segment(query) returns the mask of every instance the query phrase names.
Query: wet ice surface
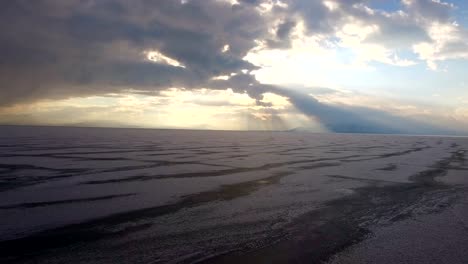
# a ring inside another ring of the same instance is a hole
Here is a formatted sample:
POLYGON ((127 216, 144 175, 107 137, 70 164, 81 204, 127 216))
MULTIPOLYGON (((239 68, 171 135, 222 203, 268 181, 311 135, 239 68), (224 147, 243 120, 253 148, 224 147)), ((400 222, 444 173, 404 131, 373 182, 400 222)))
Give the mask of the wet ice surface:
POLYGON ((0 245, 2 257, 9 261, 25 262, 45 261, 49 263, 137 263, 217 261, 225 263, 227 258, 235 260, 245 255, 255 259, 253 252, 261 252, 272 245, 288 247, 287 241, 301 241, 297 234, 316 226, 323 229, 330 228, 322 225, 341 217, 340 213, 326 211, 335 208, 349 213, 350 219, 343 226, 354 225, 371 230, 372 226, 417 214, 429 214, 450 205, 455 198, 447 194, 458 192, 468 183, 463 173, 468 170, 464 157, 468 142, 466 138, 411 136, 317 134, 284 132, 240 132, 116 129, 21 127, 0 127, 0 245), (447 200, 446 204, 435 203, 432 197, 447 200), (326 216, 318 219, 313 212, 326 216), (444 183, 438 181, 447 175, 444 183))

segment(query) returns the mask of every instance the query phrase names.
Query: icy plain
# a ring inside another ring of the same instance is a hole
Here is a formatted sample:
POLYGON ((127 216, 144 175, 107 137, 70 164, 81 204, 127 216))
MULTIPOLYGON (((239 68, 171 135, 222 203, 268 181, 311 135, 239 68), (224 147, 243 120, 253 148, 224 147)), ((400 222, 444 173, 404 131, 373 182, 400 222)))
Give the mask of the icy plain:
MULTIPOLYGON (((0 126, 0 263, 13 263, 253 263, 371 263, 379 258, 390 260, 387 255, 411 260, 414 255, 405 257, 398 253, 398 240, 412 241, 401 233, 408 229, 416 234, 444 221, 454 226, 442 232, 432 229, 432 241, 452 232, 457 235, 444 238, 459 245, 450 251, 451 263, 462 263, 468 259, 467 246, 460 245, 468 237, 466 188, 468 183, 468 163, 464 157, 468 148, 468 138, 458 137, 376 135, 332 134, 315 134, 304 132, 245 132, 170 130, 0 126), (388 248, 388 252, 377 249, 375 245, 388 248), (436 216, 443 219, 430 220, 436 216)), ((431 244, 417 247, 422 251, 432 252, 431 244)))

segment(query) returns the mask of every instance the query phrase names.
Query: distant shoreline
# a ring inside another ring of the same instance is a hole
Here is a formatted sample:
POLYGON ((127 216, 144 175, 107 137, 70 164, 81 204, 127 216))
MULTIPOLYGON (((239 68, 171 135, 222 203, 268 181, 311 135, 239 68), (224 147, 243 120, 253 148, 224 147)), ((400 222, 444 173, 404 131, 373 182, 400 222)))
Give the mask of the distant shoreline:
POLYGON ((46 128, 68 128, 87 129, 85 128, 94 129, 125 129, 148 130, 158 130, 191 131, 208 131, 231 132, 266 132, 271 133, 275 132, 284 133, 286 132, 297 133, 323 134, 350 135, 362 135, 364 136, 369 135, 392 136, 409 136, 438 137, 444 137, 463 138, 468 137, 468 135, 435 134, 420 134, 386 133, 361 133, 363 132, 358 133, 348 132, 349 133, 337 132, 318 132, 303 130, 287 129, 289 130, 228 130, 214 129, 180 128, 159 128, 131 126, 91 126, 69 125, 39 125, 17 124, 0 124, 0 128, 3 127, 29 127, 33 128, 37 127, 46 128))

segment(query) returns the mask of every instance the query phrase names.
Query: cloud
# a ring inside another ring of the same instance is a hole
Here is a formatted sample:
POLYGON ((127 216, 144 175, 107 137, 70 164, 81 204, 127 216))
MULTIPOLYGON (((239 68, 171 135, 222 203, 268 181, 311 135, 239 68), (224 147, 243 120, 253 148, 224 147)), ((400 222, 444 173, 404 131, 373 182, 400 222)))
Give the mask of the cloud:
POLYGON ((431 37, 431 41, 416 43, 413 47, 414 52, 418 54, 421 59, 426 61, 429 68, 433 70, 438 70, 437 63, 441 61, 445 61, 451 59, 468 59, 468 32, 455 23, 433 23, 427 28, 431 37))
POLYGON ((31 2, 25 1, 12 1, 2 4, 0 15, 0 27, 3 33, 0 37, 0 50, 2 54, 0 61, 0 104, 4 105, 53 97, 83 96, 102 93, 117 92, 123 89, 133 88, 143 90, 167 89, 171 87, 200 88, 214 76, 237 73, 244 69, 253 70, 257 67, 241 58, 256 45, 255 39, 264 37, 268 32, 268 21, 255 9, 250 6, 255 2, 233 5, 226 2, 214 0, 194 0, 183 3, 171 0, 151 1, 69 1, 65 2, 40 0, 31 2), (224 46, 229 44, 229 51, 223 52, 224 46))
POLYGON ((305 114, 318 119, 322 125, 330 131, 338 133, 366 133, 389 134, 456 134, 458 131, 444 128, 408 117, 402 117, 385 111, 362 106, 338 105, 334 105, 320 102, 314 97, 297 91, 278 88, 271 88, 277 93, 289 98, 290 102, 300 111, 305 114))
POLYGON ((423 19, 428 19, 440 21, 444 21, 448 20, 451 16, 451 10, 455 8, 454 4, 450 3, 440 0, 402 0, 402 2, 411 13, 416 16, 423 19))
POLYGON ((248 53, 264 44, 266 49, 288 49, 297 36, 293 36, 299 25, 304 24, 306 36, 317 36, 335 46, 353 50, 361 64, 375 61, 397 66, 409 66, 415 64, 414 60, 398 57, 398 49, 403 45, 414 49, 421 59, 429 62, 463 56, 466 43, 455 40, 441 43, 434 34, 428 35, 425 21, 435 18, 442 23, 448 19, 452 6, 440 1, 403 1, 406 11, 385 12, 369 8, 364 0, 342 1, 300 0, 284 2, 267 0, 244 1, 197 0, 177 1, 171 0, 149 1, 138 0, 66 1, 39 0, 35 1, 10 1, 3 3, 0 13, 0 53, 0 106, 43 99, 96 95, 131 89, 142 91, 164 90, 171 87, 224 89, 229 88, 239 92, 246 92, 260 103, 262 90, 256 91, 250 85, 248 73, 260 68, 244 58, 248 53), (211 80, 217 76, 228 76, 238 74, 227 80, 211 80))
POLYGON ((408 10, 408 14, 416 21, 418 25, 426 31, 428 38, 422 39, 418 42, 412 44, 413 51, 418 55, 420 59, 425 61, 429 69, 434 70, 438 70, 437 62, 453 59, 468 59, 468 54, 467 50, 468 46, 468 32, 458 24, 452 14, 453 10, 457 8, 454 4, 440 0, 404 0, 402 1, 408 10))
MULTIPOLYGON (((284 96, 300 111, 319 120, 333 132, 406 132, 397 123, 408 124, 403 120, 387 113, 364 108, 339 107, 323 103, 312 97, 261 83, 256 79, 255 72, 265 66, 261 60, 249 60, 255 52, 269 54, 285 54, 297 47, 296 43, 313 44, 307 60, 318 68, 334 55, 334 49, 346 50, 352 54, 354 61, 347 65, 332 62, 323 64, 331 71, 333 67, 362 66, 375 62, 401 67, 411 66, 418 62, 416 56, 408 59, 400 54, 411 52, 434 69, 439 61, 456 58, 468 58, 466 32, 450 19, 453 5, 437 0, 402 0, 401 9, 390 11, 371 9, 366 0, 300 0, 290 1, 268 0, 167 0, 149 1, 103 0, 99 1, 83 0, 58 1, 48 0, 31 1, 6 1, 0 6, 0 107, 42 100, 92 96, 133 91, 137 94, 157 94, 170 88, 225 90, 248 94, 259 105, 269 110, 275 104, 264 100, 264 94, 269 92, 284 96)), ((321 72, 302 67, 300 73, 316 78, 321 72)), ((218 105, 221 101, 197 103, 218 105)), ((292 57, 301 59, 300 52, 292 57)))

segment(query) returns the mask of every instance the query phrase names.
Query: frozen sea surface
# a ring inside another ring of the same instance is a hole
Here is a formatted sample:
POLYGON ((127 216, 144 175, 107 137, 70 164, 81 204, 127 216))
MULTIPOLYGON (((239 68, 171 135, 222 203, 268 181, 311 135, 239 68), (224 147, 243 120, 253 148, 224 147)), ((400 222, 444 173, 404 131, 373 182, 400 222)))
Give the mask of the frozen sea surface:
MULTIPOLYGON (((394 229, 412 220, 435 215, 443 217, 455 207, 467 202, 465 191, 468 181, 468 162, 464 159, 468 147, 468 138, 452 137, 333 134, 317 134, 294 132, 246 132, 39 127, 20 127, 6 126, 0 129, 0 262, 25 263, 234 263, 276 263, 332 261, 336 263, 359 263, 364 254, 371 264, 373 249, 369 249, 369 237, 384 244, 386 233, 399 234, 394 229)), ((468 237, 468 219, 459 208, 457 222, 453 220, 455 233, 468 237)), ((460 246, 460 251, 467 252, 468 246, 460 246)))

